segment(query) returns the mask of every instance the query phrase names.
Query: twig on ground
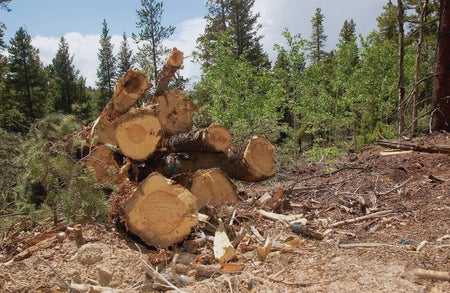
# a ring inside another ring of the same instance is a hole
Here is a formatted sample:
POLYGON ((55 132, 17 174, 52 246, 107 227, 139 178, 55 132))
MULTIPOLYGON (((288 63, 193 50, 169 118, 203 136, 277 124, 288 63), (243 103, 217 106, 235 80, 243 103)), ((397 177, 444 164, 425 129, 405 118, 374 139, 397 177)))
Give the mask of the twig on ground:
POLYGON ((393 210, 383 210, 385 211, 380 211, 375 213, 366 215, 359 217, 351 219, 349 219, 337 222, 329 225, 328 227, 330 228, 334 228, 349 224, 360 222, 365 221, 363 220, 371 219, 384 216, 393 212, 393 210))
POLYGON ((415 275, 420 278, 427 279, 432 279, 444 281, 450 281, 450 271, 440 271, 430 270, 420 269, 416 269, 415 271, 415 275))
POLYGON ((409 178, 404 182, 397 186, 396 186, 393 188, 387 191, 383 192, 379 192, 375 191, 376 195, 381 196, 387 195, 388 194, 396 190, 401 188, 402 187, 412 179, 412 177, 409 178))

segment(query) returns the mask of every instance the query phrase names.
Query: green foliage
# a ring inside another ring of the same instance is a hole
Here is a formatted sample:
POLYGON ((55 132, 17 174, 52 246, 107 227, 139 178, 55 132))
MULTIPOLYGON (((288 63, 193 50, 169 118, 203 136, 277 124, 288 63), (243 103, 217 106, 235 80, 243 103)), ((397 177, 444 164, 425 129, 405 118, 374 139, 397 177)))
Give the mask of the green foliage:
POLYGON ((34 48, 31 43, 31 37, 23 28, 19 28, 14 37, 10 42, 8 62, 9 71, 6 77, 4 91, 0 98, 3 108, 0 117, 1 127, 14 131, 25 131, 28 126, 38 119, 42 118, 50 111, 51 105, 47 95, 48 89, 48 78, 40 62, 38 49, 34 48))
POLYGON ((15 165, 23 171, 18 177, 18 183, 15 189, 17 207, 18 211, 33 214, 51 214, 55 223, 60 220, 71 221, 95 217, 100 218, 106 216, 108 203, 102 190, 96 187, 94 180, 82 162, 74 157, 75 149, 71 149, 71 144, 66 143, 66 136, 80 128, 72 116, 66 116, 57 114, 49 116, 33 125, 20 148, 20 155, 15 165))
POLYGON ((138 43, 143 43, 139 50, 136 61, 148 78, 155 81, 159 70, 162 66, 163 59, 168 51, 169 50, 163 46, 163 41, 168 38, 174 33, 175 27, 171 26, 166 27, 162 25, 163 2, 158 2, 154 0, 141 0, 141 9, 137 10, 138 20, 136 23, 137 27, 140 31, 137 35, 133 34, 133 39, 138 43), (147 62, 142 62, 147 59, 151 60, 153 68, 153 73, 147 72, 148 67, 147 62))
POLYGON ((244 60, 235 60, 234 55, 231 49, 222 45, 228 41, 226 38, 218 47, 215 57, 217 61, 216 66, 209 68, 202 77, 202 81, 199 87, 199 92, 203 92, 209 99, 200 101, 202 105, 209 105, 207 109, 208 113, 212 120, 220 123, 231 130, 236 141, 242 141, 250 135, 258 133, 265 136, 270 140, 276 139, 284 126, 280 123, 282 116, 282 112, 277 110, 283 107, 282 102, 284 98, 278 85, 273 79, 268 70, 259 70, 244 60))
POLYGON ((116 59, 113 53, 113 46, 111 42, 111 36, 109 35, 109 31, 106 20, 103 20, 102 27, 102 33, 100 37, 100 48, 98 53, 99 65, 97 69, 97 80, 96 84, 99 90, 99 98, 97 104, 97 110, 100 111, 106 104, 109 101, 113 94, 116 81, 116 59))
POLYGON ((320 8, 316 8, 316 11, 314 16, 311 20, 312 25, 312 29, 311 40, 309 41, 308 48, 310 55, 309 55, 312 62, 317 62, 326 59, 328 54, 324 50, 325 44, 327 37, 324 32, 324 26, 323 24, 324 20, 324 16, 320 8))
POLYGON ((23 168, 17 168, 15 163, 20 153, 18 148, 22 143, 23 139, 21 135, 19 134, 8 132, 1 128, 0 129, 0 164, 2 167, 0 170, 0 209, 4 211, 11 210, 14 206, 14 195, 13 190, 17 184, 17 177, 23 170, 23 168))
POLYGON ((127 71, 127 70, 131 68, 133 64, 132 55, 132 51, 128 43, 128 41, 126 33, 123 33, 122 37, 122 41, 121 44, 117 58, 118 62, 117 67, 117 76, 119 80, 127 71))
MULTIPOLYGON (((263 50, 260 41, 263 36, 258 36, 257 32, 261 27, 257 22, 259 14, 254 15, 252 12, 255 0, 243 0, 239 1, 231 0, 207 0, 206 5, 208 13, 205 18, 207 23, 204 32, 197 40, 197 49, 196 56, 202 63, 202 67, 205 69, 210 66, 215 65, 217 61, 215 54, 219 40, 224 35, 228 35, 226 46, 230 47, 235 60, 243 59, 258 68, 270 68, 270 63, 267 55, 263 50)), ((224 41, 222 38, 222 46, 224 41)))

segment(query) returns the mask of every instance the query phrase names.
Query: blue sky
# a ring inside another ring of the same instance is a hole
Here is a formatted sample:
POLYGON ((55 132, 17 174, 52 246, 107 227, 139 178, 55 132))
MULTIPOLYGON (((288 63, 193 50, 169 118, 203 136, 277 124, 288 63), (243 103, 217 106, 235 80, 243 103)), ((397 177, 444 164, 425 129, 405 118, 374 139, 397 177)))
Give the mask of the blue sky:
MULTIPOLYGON (((87 78, 87 84, 93 86, 96 80, 98 41, 101 32, 103 19, 106 19, 115 50, 119 48, 123 31, 128 35, 131 47, 137 49, 131 38, 131 34, 139 32, 136 26, 137 17, 136 10, 141 7, 141 0, 12 0, 9 4, 12 12, 0 11, 0 20, 6 24, 7 28, 4 39, 7 44, 19 27, 24 27, 33 39, 33 45, 40 50, 41 61, 45 64, 49 64, 56 53, 60 37, 65 35, 71 53, 74 57, 74 63, 81 75, 87 78)), ((263 26, 259 33, 264 36, 262 44, 272 60, 276 57, 273 48, 273 44, 283 44, 282 32, 285 27, 293 34, 299 33, 307 40, 311 34, 311 20, 317 7, 321 8, 324 15, 324 27, 328 40, 326 44, 328 50, 334 49, 338 39, 338 35, 344 21, 351 19, 355 20, 357 33, 365 36, 377 27, 376 17, 380 15, 387 0, 255 0, 254 11, 260 13, 259 23, 263 26)), ((189 56, 195 47, 195 40, 204 30, 206 9, 204 0, 163 0, 163 24, 175 26, 176 30, 173 36, 166 41, 166 46, 171 47, 175 46, 189 56)), ((195 80, 199 78, 200 73, 198 64, 194 64, 187 58, 182 74, 195 80)))

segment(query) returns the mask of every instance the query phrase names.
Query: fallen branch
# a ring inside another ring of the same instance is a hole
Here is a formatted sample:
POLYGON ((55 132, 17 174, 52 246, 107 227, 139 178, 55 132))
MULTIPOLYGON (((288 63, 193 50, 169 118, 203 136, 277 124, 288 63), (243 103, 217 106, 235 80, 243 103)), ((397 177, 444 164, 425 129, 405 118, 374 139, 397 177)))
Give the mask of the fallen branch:
POLYGON ((438 145, 424 146, 412 143, 404 142, 394 142, 386 140, 380 140, 376 142, 379 145, 385 147, 400 149, 405 150, 412 150, 421 152, 436 153, 450 153, 450 146, 448 145, 438 145))
POLYGON ((444 281, 450 281, 450 272, 448 271, 439 271, 420 269, 416 269, 415 271, 415 275, 420 278, 427 279, 432 279, 444 281))
POLYGON ((383 192, 376 192, 376 195, 381 196, 387 195, 388 194, 392 192, 401 188, 402 187, 412 179, 412 177, 409 178, 404 182, 398 185, 387 191, 383 192))
POLYGON ((334 223, 328 226, 330 228, 334 228, 349 224, 360 222, 364 221, 364 220, 376 218, 384 216, 393 212, 392 210, 384 210, 386 211, 381 211, 371 214, 366 215, 359 217, 345 220, 334 223))

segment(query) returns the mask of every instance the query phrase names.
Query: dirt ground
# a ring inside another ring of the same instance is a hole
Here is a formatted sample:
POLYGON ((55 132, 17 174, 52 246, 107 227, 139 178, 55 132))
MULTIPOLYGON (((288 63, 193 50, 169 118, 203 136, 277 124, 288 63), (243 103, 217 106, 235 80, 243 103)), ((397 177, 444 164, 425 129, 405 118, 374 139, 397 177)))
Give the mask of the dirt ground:
MULTIPOLYGON (((210 222, 199 225, 187 240, 175 247, 164 250, 147 247, 111 224, 90 222, 82 224, 83 236, 87 243, 77 245, 71 227, 63 227, 43 232, 42 226, 30 220, 15 224, 3 237, 0 254, 0 292, 149 292, 162 291, 185 292, 450 292, 450 281, 427 278, 418 274, 418 269, 422 269, 450 273, 450 154, 388 149, 378 145, 373 145, 334 164, 297 162, 293 168, 279 170, 274 178, 260 183, 237 183, 241 199, 240 203, 208 208, 202 212, 210 216, 210 222), (237 252, 228 265, 219 266, 213 256, 213 234, 219 218, 225 223, 227 233, 237 252), (261 215, 259 209, 285 215, 299 215, 308 221, 303 225, 269 219, 261 215), (273 203, 260 200, 265 195, 271 195, 273 203)), ((442 133, 418 139, 414 143, 421 146, 450 145, 450 135, 442 133)))

